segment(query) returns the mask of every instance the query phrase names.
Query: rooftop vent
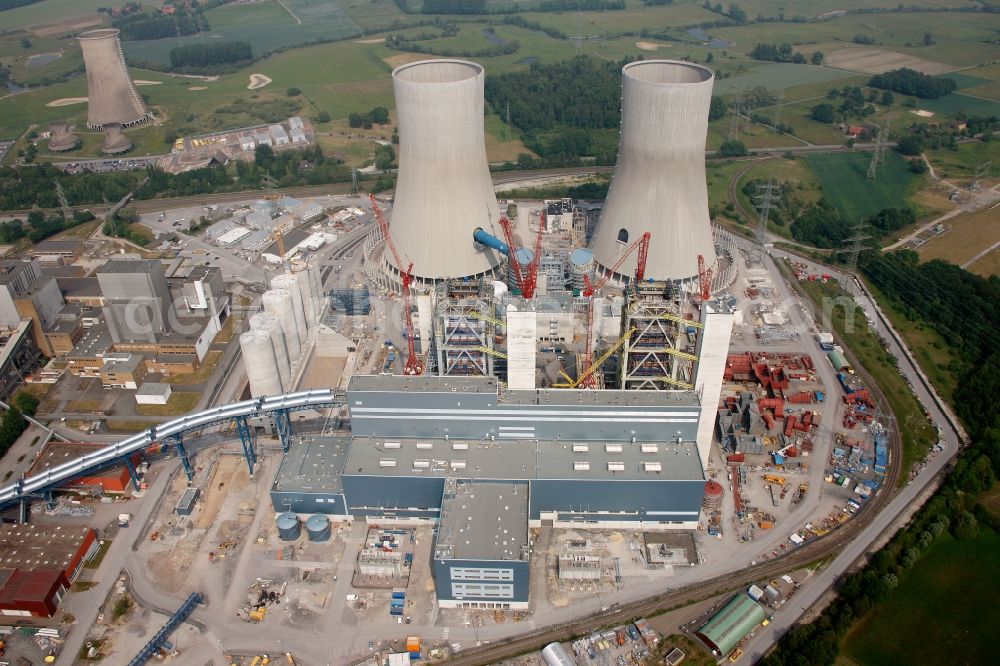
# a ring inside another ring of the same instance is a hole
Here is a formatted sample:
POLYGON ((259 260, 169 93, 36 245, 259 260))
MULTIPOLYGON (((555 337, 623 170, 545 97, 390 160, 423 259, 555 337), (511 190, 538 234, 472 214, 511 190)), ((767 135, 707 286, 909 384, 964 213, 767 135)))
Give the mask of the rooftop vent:
POLYGON ((608 462, 607 466, 609 471, 615 472, 618 471, 625 471, 625 466, 624 462, 608 462))
POLYGON ((574 471, 590 471, 590 463, 586 461, 575 461, 573 464, 574 471))

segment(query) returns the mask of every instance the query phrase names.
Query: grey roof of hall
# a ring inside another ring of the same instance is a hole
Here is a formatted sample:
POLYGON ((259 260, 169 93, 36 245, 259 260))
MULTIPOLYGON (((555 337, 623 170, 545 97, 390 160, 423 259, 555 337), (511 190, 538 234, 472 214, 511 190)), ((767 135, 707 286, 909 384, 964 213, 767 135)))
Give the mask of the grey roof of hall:
POLYGON ((137 273, 149 273, 152 266, 161 263, 157 260, 123 260, 111 259, 98 269, 97 273, 108 274, 137 273))
POLYGON ((435 550, 435 558, 469 560, 522 560, 526 555, 525 549, 528 539, 528 490, 525 483, 495 482, 459 482, 446 488, 435 550))
POLYGON ((647 444, 656 447, 656 453, 642 453, 642 443, 587 442, 587 451, 573 451, 574 443, 561 441, 509 440, 497 441, 444 439, 405 440, 386 438, 353 437, 343 474, 403 477, 447 477, 481 479, 667 480, 703 480, 702 465, 694 442, 647 444), (643 467, 646 462, 661 462, 661 472, 647 472, 643 467), (624 463, 624 471, 610 471, 607 464, 614 462, 624 463), (574 462, 590 462, 589 469, 574 470, 574 462), (384 459, 395 460, 395 467, 381 467, 380 463, 384 459), (413 467, 416 460, 428 461, 428 467, 413 467), (453 461, 464 462, 465 468, 452 468, 453 461), (399 444, 399 448, 386 448, 386 441, 399 444), (431 448, 417 448, 418 444, 430 444, 431 448), (468 447, 456 449, 455 445, 468 447))
POLYGON ((81 298, 85 297, 92 298, 100 297, 103 295, 99 281, 96 277, 66 277, 56 276, 57 283, 65 297, 74 297, 81 298))
POLYGON ((310 441, 292 446, 284 457, 276 475, 271 490, 281 492, 320 492, 337 494, 342 492, 342 485, 340 475, 346 461, 350 441, 350 437, 315 437, 310 441))
MULTIPOLYGON (((499 394, 499 403, 504 404, 520 404, 620 406, 700 406, 700 401, 696 392, 683 390, 671 391, 573 390, 569 389, 538 389, 534 390, 506 390, 499 394)), ((355 375, 349 380, 348 391, 382 391, 463 392, 485 394, 498 394, 498 380, 494 377, 446 377, 426 375, 413 376, 397 375, 355 375)))

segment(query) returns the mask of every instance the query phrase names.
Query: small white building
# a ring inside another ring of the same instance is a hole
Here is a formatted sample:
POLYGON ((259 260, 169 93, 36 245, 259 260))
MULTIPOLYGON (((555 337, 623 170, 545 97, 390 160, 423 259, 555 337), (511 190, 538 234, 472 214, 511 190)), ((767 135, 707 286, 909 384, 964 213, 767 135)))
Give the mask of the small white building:
POLYGON ((220 245, 228 247, 234 245, 251 233, 250 230, 240 226, 234 226, 234 227, 214 240, 220 245))
POLYGON ((147 382, 142 384, 134 394, 135 400, 137 404, 154 405, 166 405, 172 393, 172 388, 170 384, 157 382, 147 382))

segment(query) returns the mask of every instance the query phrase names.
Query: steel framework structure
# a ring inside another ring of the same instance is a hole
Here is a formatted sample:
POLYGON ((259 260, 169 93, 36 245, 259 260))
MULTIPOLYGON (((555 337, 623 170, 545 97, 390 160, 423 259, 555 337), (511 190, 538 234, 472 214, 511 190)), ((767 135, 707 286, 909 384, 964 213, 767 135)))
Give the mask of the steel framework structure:
POLYGON ((687 326, 698 328, 697 322, 689 322, 680 316, 679 304, 673 299, 669 282, 658 281, 637 283, 633 289, 626 291, 622 319, 623 335, 626 339, 622 348, 621 387, 627 390, 661 390, 682 389, 693 390, 694 364, 698 357, 682 348, 687 326))
POLYGON ((439 375, 458 376, 491 376, 494 371, 494 355, 489 352, 493 350, 496 330, 496 321, 490 314, 490 302, 484 291, 485 287, 479 281, 469 282, 455 280, 439 285, 436 305, 434 339, 434 351, 439 375))

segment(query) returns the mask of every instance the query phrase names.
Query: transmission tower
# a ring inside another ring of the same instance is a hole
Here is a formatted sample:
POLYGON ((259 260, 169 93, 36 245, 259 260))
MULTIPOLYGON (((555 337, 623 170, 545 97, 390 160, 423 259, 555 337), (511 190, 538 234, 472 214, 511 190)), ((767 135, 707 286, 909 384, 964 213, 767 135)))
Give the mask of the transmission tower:
POLYGON ((889 126, 888 120, 885 125, 880 128, 877 134, 875 145, 871 161, 868 168, 867 178, 875 180, 877 168, 884 164, 885 144, 888 136, 889 126))
POLYGON ((61 206, 64 220, 68 225, 69 222, 69 205, 63 188, 59 180, 54 180, 55 191, 61 206))
POLYGON ((268 172, 261 178, 262 185, 264 190, 270 195, 274 195, 276 193, 278 184, 276 179, 268 172))
POLYGON ((774 191, 776 187, 770 178, 767 185, 758 185, 757 193, 754 197, 754 204, 759 214, 754 244, 750 254, 750 263, 759 264, 763 262, 764 248, 767 241, 767 225, 770 211, 775 199, 774 191))
POLYGON ((852 227, 852 235, 843 241, 847 249, 846 258, 845 282, 842 286, 846 290, 851 291, 851 280, 856 276, 857 264, 858 258, 863 247, 862 242, 872 237, 865 233, 868 227, 866 223, 861 223, 852 227))
POLYGON ((742 87, 737 87, 736 98, 730 109, 730 116, 731 120, 728 138, 731 141, 735 140, 740 130, 740 113, 742 105, 742 87))
POLYGON ((356 168, 352 170, 352 178, 351 195, 356 196, 358 192, 358 171, 356 168))
POLYGON ((989 174, 992 164, 992 160, 991 160, 977 166, 976 165, 974 176, 968 188, 969 190, 974 191, 981 189, 981 180, 989 174))
POLYGON ((780 123, 781 111, 783 100, 783 92, 779 91, 777 95, 777 99, 775 107, 775 115, 773 120, 774 128, 775 133, 782 133, 779 129, 780 123))

